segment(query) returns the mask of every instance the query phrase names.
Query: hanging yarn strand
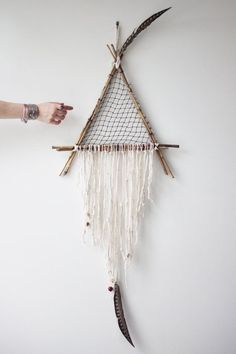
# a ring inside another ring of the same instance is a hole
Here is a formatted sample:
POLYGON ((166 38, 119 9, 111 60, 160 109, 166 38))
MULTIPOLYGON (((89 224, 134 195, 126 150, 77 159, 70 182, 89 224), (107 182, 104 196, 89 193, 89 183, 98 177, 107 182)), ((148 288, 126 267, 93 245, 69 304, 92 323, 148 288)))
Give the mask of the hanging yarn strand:
POLYGON ((84 205, 86 240, 102 248, 106 256, 109 278, 112 283, 119 281, 122 271, 124 271, 132 258, 138 238, 139 221, 143 213, 143 208, 146 199, 150 198, 150 188, 152 177, 153 149, 141 151, 137 150, 123 151, 119 151, 115 150, 111 152, 104 151, 100 152, 94 151, 80 151, 79 158, 79 177, 84 205))

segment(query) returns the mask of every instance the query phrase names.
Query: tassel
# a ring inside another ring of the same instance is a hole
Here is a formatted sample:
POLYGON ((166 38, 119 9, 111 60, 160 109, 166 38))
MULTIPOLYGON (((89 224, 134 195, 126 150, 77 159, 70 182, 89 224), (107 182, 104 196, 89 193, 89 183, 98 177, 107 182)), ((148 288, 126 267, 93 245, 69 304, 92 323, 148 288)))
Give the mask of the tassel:
POLYGON ((114 291, 114 305, 116 316, 118 320, 118 324, 121 331, 124 336, 130 344, 134 347, 135 347, 130 336, 126 322, 124 315, 122 304, 120 289, 118 284, 116 283, 115 282, 114 291))
POLYGON ((79 177, 80 189, 82 193, 82 199, 84 203, 84 233, 83 238, 85 243, 99 246, 103 249, 106 259, 107 272, 112 283, 119 282, 123 275, 126 276, 126 271, 132 260, 138 239, 140 223, 143 216, 145 203, 150 197, 150 191, 152 176, 153 150, 133 150, 123 151, 80 151, 78 158, 80 169, 79 177))

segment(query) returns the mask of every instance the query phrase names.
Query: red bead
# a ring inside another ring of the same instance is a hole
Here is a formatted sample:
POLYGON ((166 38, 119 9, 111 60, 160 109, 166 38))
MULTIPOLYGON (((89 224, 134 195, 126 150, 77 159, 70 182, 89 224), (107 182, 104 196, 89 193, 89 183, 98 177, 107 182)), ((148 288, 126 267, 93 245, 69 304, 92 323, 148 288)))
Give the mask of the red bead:
POLYGON ((113 287, 111 286, 109 286, 108 289, 108 291, 112 292, 113 291, 113 287))

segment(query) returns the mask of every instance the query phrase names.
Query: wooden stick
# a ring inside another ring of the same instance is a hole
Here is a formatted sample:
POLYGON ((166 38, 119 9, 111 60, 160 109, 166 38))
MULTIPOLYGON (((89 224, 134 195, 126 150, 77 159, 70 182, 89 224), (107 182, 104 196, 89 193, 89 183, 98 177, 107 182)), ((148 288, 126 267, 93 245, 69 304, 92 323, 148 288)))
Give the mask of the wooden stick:
POLYGON ((162 148, 170 148, 168 147, 173 148, 179 148, 179 145, 175 144, 159 144, 159 147, 162 148))
MULTIPOLYGON (((146 128, 153 143, 157 143, 157 140, 152 131, 142 110, 140 105, 137 101, 133 92, 126 77, 122 68, 120 64, 118 69, 121 74, 123 80, 126 85, 131 98, 146 128)), ((174 177, 174 176, 165 158, 159 149, 156 149, 157 153, 164 170, 165 174, 168 176, 169 172, 173 179, 174 177)), ((116 57, 117 57, 118 54, 113 44, 111 44, 111 47, 116 57)))
MULTIPOLYGON (((92 146, 87 144, 79 145, 79 150, 84 150, 101 151, 105 150, 108 151, 112 151, 112 149, 121 147, 123 151, 124 150, 133 150, 131 149, 137 150, 141 149, 142 150, 155 148, 155 145, 149 144, 144 144, 140 143, 138 144, 112 144, 92 145, 92 146)), ((54 149, 57 151, 73 151, 75 147, 73 146, 52 146, 52 149, 54 149)), ((161 149, 174 148, 178 148, 179 146, 180 145, 166 144, 156 144, 156 148, 161 149)))
MULTIPOLYGON (((153 133, 147 121, 146 117, 143 112, 140 105, 137 101, 131 88, 126 77, 122 68, 120 64, 119 70, 121 74, 121 76, 123 80, 126 85, 131 98, 146 128, 153 143, 158 143, 156 138, 153 133)), ((174 179, 174 176, 165 158, 158 148, 157 153, 158 155, 161 163, 163 167, 165 174, 170 174, 174 179)))
MULTIPOLYGON (((103 88, 102 92, 91 115, 81 133, 76 145, 79 145, 82 141, 90 126, 93 120, 93 119, 97 112, 100 106, 102 100, 105 94, 114 75, 117 69, 116 68, 114 64, 112 68, 112 69, 103 88)), ((77 151, 72 151, 65 164, 60 174, 60 176, 67 174, 75 157, 77 153, 77 151)))
POLYGON ((74 146, 52 146, 52 149, 55 149, 57 151, 72 151, 74 150, 74 146))
POLYGON ((117 53, 115 48, 113 44, 111 44, 111 46, 113 53, 116 59, 117 56, 117 53))
POLYGON ((107 46, 110 52, 114 59, 116 59, 116 57, 113 52, 109 45, 107 43, 107 46))

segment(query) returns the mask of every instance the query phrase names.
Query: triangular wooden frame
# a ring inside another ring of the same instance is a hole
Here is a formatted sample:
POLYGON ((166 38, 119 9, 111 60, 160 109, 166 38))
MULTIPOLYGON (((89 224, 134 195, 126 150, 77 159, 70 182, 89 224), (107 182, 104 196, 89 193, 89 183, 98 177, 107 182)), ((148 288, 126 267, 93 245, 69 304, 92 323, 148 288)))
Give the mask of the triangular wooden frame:
POLYGON ((149 135, 152 142, 156 147, 156 151, 162 165, 164 171, 166 175, 170 175, 174 177, 173 173, 163 154, 162 148, 163 149, 170 147, 178 148, 180 145, 163 144, 159 144, 157 139, 153 132, 147 119, 139 103, 136 98, 130 85, 125 74, 120 61, 123 56, 124 52, 128 46, 139 33, 153 22, 157 18, 162 14, 170 8, 168 8, 158 13, 153 15, 141 24, 131 35, 126 41, 123 45, 119 51, 116 44, 116 49, 113 44, 107 46, 112 56, 115 61, 109 74, 100 96, 91 115, 88 120, 82 131, 78 140, 74 146, 53 146, 52 148, 58 151, 72 151, 66 162, 60 174, 62 176, 67 174, 76 155, 78 151, 76 147, 80 145, 85 136, 89 129, 91 124, 99 109, 103 99, 108 89, 112 79, 117 71, 121 74, 121 78, 126 86, 131 99, 149 135))

